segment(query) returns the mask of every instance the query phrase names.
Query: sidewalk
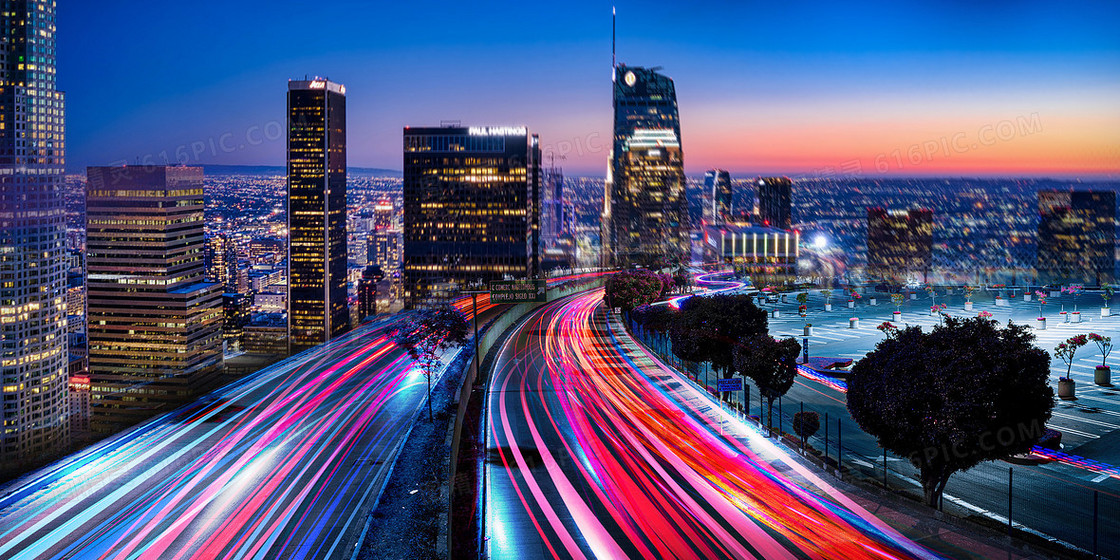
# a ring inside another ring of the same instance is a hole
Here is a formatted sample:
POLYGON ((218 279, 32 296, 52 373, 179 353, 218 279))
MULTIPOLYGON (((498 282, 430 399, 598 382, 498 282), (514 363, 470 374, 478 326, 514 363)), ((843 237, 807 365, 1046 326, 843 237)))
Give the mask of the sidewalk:
POLYGON ((943 514, 921 504, 873 487, 858 486, 831 475, 832 469, 821 469, 818 463, 800 455, 796 450, 783 444, 775 438, 766 438, 754 429, 753 423, 728 422, 722 418, 731 415, 742 420, 742 416, 722 408, 715 399, 681 372, 664 363, 630 336, 619 317, 612 313, 609 318, 608 325, 619 346, 640 370, 657 383, 691 386, 693 396, 688 401, 722 428, 728 428, 725 437, 732 437, 749 446, 768 461, 773 469, 803 488, 835 503, 835 494, 830 495, 829 490, 838 491, 871 514, 912 540, 939 554, 950 558, 969 559, 1034 559, 1072 557, 1054 555, 1030 549, 1027 544, 996 532, 943 514))

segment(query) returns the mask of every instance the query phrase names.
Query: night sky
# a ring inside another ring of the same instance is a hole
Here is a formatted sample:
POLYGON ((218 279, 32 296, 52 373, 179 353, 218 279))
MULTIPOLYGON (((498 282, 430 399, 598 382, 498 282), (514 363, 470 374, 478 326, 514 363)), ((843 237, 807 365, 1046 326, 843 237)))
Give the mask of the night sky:
MULTIPOLYGON (((830 170, 866 175, 1120 176, 1120 2, 1088 2, 1075 11, 1057 2, 928 2, 861 3, 761 2, 619 2, 618 58, 629 65, 661 66, 677 85, 687 172, 698 175, 711 166, 731 169, 735 173, 829 174, 830 170)), ((610 2, 294 2, 289 0, 166 3, 59 1, 59 86, 67 92, 68 165, 75 172, 92 165, 185 159, 193 164, 284 165, 283 127, 286 79, 321 74, 348 86, 349 165, 401 169, 401 128, 461 119, 464 124, 524 124, 541 135, 543 145, 558 154, 568 174, 604 175, 611 131, 610 64, 610 2)))

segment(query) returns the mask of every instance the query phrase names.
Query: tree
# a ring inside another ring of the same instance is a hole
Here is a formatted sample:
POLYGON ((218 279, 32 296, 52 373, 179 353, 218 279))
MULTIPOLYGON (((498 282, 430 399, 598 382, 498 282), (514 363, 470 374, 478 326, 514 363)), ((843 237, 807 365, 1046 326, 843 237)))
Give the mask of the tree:
POLYGON ((1101 367, 1107 367, 1107 358, 1113 348, 1111 337, 1103 336, 1096 333, 1090 333, 1087 337, 1089 341, 1095 342, 1102 354, 1102 363, 1101 367))
POLYGON ((736 371, 754 381, 760 392, 768 401, 768 426, 772 426, 772 410, 774 400, 788 392, 797 376, 796 361, 802 347, 794 338, 775 339, 768 334, 762 334, 748 338, 734 348, 734 366, 736 371))
POLYGON ((449 304, 443 303, 430 308, 418 311, 416 315, 404 322, 393 334, 393 341, 407 352, 421 367, 427 381, 429 418, 430 422, 434 420, 431 401, 431 378, 439 364, 441 352, 466 342, 468 330, 468 324, 461 311, 449 304))
POLYGON ((809 438, 816 434, 820 427, 820 421, 819 414, 810 410, 809 412, 799 412, 795 413, 793 421, 793 427, 794 431, 802 440, 802 445, 809 438))
POLYGON ((880 446, 908 459, 918 468, 926 502, 935 506, 943 492, 946 482, 954 472, 966 470, 983 461, 1000 460, 1029 450, 1039 440, 1053 408, 1053 391, 1049 385, 1050 355, 1032 345, 1034 336, 1027 327, 1010 323, 1002 329, 992 320, 980 318, 951 318, 927 333, 915 326, 903 330, 885 329, 888 335, 864 358, 857 362, 848 376, 847 409, 863 430, 877 438, 880 446))
POLYGON ((685 293, 693 284, 693 280, 692 276, 685 267, 682 266, 673 274, 673 283, 681 293, 685 293))
POLYGON ((746 295, 719 295, 695 296, 684 301, 669 331, 674 354, 684 360, 696 362, 710 362, 713 369, 729 377, 734 373, 733 349, 741 341, 753 336, 766 333, 768 329, 766 313, 754 304, 751 297, 746 295))
POLYGON ((638 269, 615 273, 609 278, 606 285, 606 296, 608 303, 611 307, 618 307, 628 312, 639 305, 651 303, 661 294, 664 286, 660 276, 647 269, 638 269))
POLYGON ((1055 347, 1054 354, 1060 358, 1067 366, 1067 375, 1058 379, 1065 381, 1071 380, 1070 376, 1071 370, 1077 350, 1087 344, 1089 340, 1087 335, 1081 334, 1070 338, 1060 343, 1055 347))
POLYGON ((631 318, 646 329, 663 334, 667 333, 675 317, 678 313, 669 308, 667 305, 660 305, 652 306, 647 304, 634 308, 631 312, 631 318))

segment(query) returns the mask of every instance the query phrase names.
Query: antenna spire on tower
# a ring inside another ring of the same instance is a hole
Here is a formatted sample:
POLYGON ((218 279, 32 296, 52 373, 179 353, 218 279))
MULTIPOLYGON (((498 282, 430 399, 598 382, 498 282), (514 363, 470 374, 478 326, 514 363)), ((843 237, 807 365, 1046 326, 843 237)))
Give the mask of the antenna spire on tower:
POLYGON ((614 82, 616 70, 616 7, 612 6, 612 82, 614 82))

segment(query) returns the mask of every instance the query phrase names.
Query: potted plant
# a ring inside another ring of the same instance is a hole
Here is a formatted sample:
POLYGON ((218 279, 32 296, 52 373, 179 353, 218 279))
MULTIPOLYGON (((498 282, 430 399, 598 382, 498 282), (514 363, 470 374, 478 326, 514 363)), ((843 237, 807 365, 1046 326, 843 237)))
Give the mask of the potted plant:
POLYGON ((872 306, 877 306, 877 299, 873 294, 869 299, 869 305, 872 306))
POLYGON ((937 293, 935 287, 927 283, 924 288, 929 295, 931 299, 931 305, 936 305, 937 293))
POLYGON ((810 323, 805 323, 804 326, 803 332, 803 336, 809 337, 808 336, 813 336, 812 324, 810 323))
POLYGON ((1047 302, 1047 296, 1044 292, 1040 291, 1036 291, 1034 294, 1038 296, 1038 300, 1039 314, 1037 320, 1037 326, 1040 330, 1044 330, 1046 327, 1046 320, 1043 314, 1043 307, 1047 302))
POLYGON ((908 288, 907 291, 908 299, 911 300, 915 300, 917 296, 918 295, 908 288))
POLYGON ((990 319, 993 317, 992 313, 991 313, 987 311, 980 311, 977 316, 978 318, 985 319, 990 319))
POLYGON ((931 306, 931 314, 938 316, 939 320, 939 324, 943 324, 944 312, 947 307, 945 304, 939 304, 931 306))
MULTIPOLYGON (((807 293, 799 293, 795 299, 799 303, 798 312, 801 317, 805 320, 807 316, 807 305, 808 297, 807 293)), ((804 322, 804 336, 810 336, 811 332, 811 324, 804 322)))
POLYGON ((853 290, 850 294, 849 298, 847 302, 849 308, 855 308, 855 301, 862 297, 857 291, 853 290))
POLYGON ((1103 284, 1102 287, 1101 296, 1104 301, 1104 305, 1101 309, 1100 313, 1101 317, 1110 317, 1110 309, 1109 305, 1114 292, 1113 287, 1107 284, 1103 284))
POLYGON ((1074 380, 1070 376, 1072 367, 1077 349, 1089 343, 1087 335, 1077 335, 1058 344, 1055 348, 1055 355, 1059 357, 1067 366, 1067 375, 1059 378, 1058 396, 1063 399, 1075 399, 1075 391, 1076 385, 1074 380))
POLYGON ((1107 358, 1113 348, 1111 337, 1103 336, 1096 333, 1091 333, 1087 336, 1088 340, 1095 342, 1102 354, 1102 364, 1095 367, 1094 380, 1096 384, 1104 386, 1111 386, 1110 368, 1107 364, 1107 358))
POLYGON ((897 309, 893 314, 893 321, 897 322, 901 321, 901 313, 900 308, 904 301, 904 297, 901 293, 891 294, 892 305, 893 303, 897 309))
POLYGON ((971 300, 971 298, 975 288, 969 285, 967 285, 963 288, 966 299, 965 306, 965 311, 973 311, 973 303, 971 300))
POLYGON ((852 317, 849 321, 849 328, 856 329, 860 328, 859 327, 859 318, 857 317, 852 317))
POLYGON ((999 291, 995 297, 995 306, 1004 306, 1007 302, 1003 299, 1005 284, 993 284, 992 288, 999 291))

